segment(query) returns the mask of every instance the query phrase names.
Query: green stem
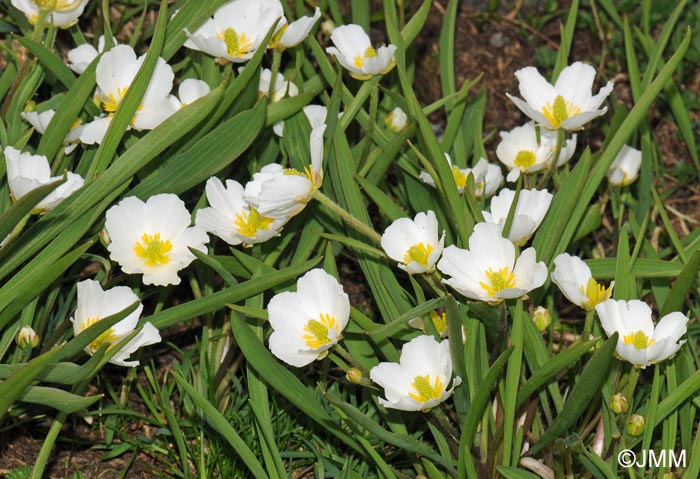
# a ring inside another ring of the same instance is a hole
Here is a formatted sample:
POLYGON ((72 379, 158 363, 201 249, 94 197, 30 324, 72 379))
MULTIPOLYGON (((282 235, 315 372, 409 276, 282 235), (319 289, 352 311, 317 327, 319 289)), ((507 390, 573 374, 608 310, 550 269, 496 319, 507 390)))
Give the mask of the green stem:
POLYGON ((333 212, 349 225, 372 240, 377 243, 381 243, 381 235, 380 235, 370 227, 353 216, 332 200, 317 189, 313 194, 313 198, 314 198, 333 212))
POLYGON ((557 141, 555 147, 554 153, 544 176, 538 184, 538 189, 543 189, 553 174, 564 143, 566 139, 566 130, 559 128, 557 131, 557 141))
POLYGON ((333 347, 333 351, 350 365, 355 368, 361 371, 364 377, 369 377, 368 372, 362 365, 358 363, 352 355, 344 348, 338 344, 333 347))
POLYGON ((275 85, 280 66, 281 60, 281 53, 275 49, 273 52, 273 61, 271 69, 271 76, 268 94, 268 99, 269 103, 272 103, 272 99, 274 95, 275 89, 275 85))
POLYGON ((640 374, 639 369, 633 366, 630 372, 625 390, 625 396, 628 400, 629 404, 633 403, 632 399, 639 375, 640 374))
POLYGON ((32 37, 33 42, 39 42, 43 33, 46 24, 46 20, 48 13, 46 9, 40 8, 39 13, 32 37))
POLYGON ((369 122, 367 127, 365 141, 366 141, 358 165, 364 165, 369 154, 372 143, 372 138, 375 126, 375 123, 378 105, 378 98, 379 84, 376 80, 373 84, 370 96, 370 101, 369 122))
POLYGON ((50 429, 42 445, 33 467, 30 477, 30 479, 41 479, 44 475, 44 471, 55 442, 68 416, 68 413, 60 412, 52 424, 50 429))
POLYGON ((595 314, 595 310, 587 311, 583 332, 579 340, 583 342, 587 341, 592 331, 593 323, 595 314))
POLYGON ((518 202, 521 190, 523 185, 523 176, 525 175, 521 174, 518 179, 516 189, 512 203, 509 210, 503 230, 502 235, 504 238, 508 238, 512 225, 517 207, 518 202))

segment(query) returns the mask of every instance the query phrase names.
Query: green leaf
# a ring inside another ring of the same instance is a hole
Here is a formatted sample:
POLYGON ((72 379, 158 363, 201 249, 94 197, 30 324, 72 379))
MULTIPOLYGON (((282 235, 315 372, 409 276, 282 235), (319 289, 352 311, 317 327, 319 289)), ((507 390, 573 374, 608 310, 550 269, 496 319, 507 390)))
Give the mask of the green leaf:
POLYGON ((0 216, 0 238, 6 238, 15 227, 47 196, 68 179, 64 177, 51 183, 39 187, 32 190, 17 201, 0 216))
POLYGON ((696 280, 700 266, 700 250, 696 250, 689 261, 681 271, 660 311, 660 318, 674 311, 681 311, 688 295, 696 280))
POLYGON ((30 386, 24 393, 17 398, 20 401, 47 406, 69 414, 85 409, 100 400, 103 396, 103 394, 87 397, 76 395, 60 389, 40 386, 30 386))
POLYGON ((76 79, 74 74, 58 56, 41 44, 27 38, 19 36, 13 36, 17 41, 25 47, 62 83, 69 89, 75 83, 76 79))

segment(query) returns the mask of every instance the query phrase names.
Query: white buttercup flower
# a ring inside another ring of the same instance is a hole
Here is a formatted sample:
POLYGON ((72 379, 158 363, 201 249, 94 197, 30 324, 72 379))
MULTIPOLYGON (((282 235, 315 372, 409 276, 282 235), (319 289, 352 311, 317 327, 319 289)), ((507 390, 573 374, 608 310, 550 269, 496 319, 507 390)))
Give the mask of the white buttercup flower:
POLYGON ((615 186, 626 186, 634 182, 638 177, 642 161, 642 152, 625 144, 612 163, 607 173, 608 181, 615 186))
MULTIPOLYGON (((94 324, 105 318, 118 313, 139 300, 130 288, 123 286, 117 286, 105 291, 97 281, 87 280, 77 283, 77 306, 74 317, 70 318, 76 336, 94 324)), ((138 320, 143 310, 143 306, 140 302, 138 307, 132 312, 103 333, 86 347, 85 351, 91 355, 98 350, 105 344, 109 345, 108 350, 115 346, 122 340, 134 331, 137 326, 138 320)), ((140 361, 126 361, 129 357, 141 347, 158 343, 162 340, 157 329, 148 321, 138 333, 111 358, 109 362, 113 364, 128 367, 136 367, 140 361)))
MULTIPOLYGON (((267 48, 263 41, 274 22, 284 16, 282 5, 277 1, 267 1, 233 0, 226 3, 217 9, 212 18, 208 19, 194 33, 184 30, 189 39, 184 43, 184 47, 204 52, 221 60, 225 60, 236 63, 242 63, 248 61, 259 48, 267 48)), ((282 25, 278 24, 278 31, 282 25)))
POLYGON ((252 206, 247 203, 244 198, 244 189, 241 184, 233 180, 226 180, 226 187, 217 177, 211 177, 206 184, 206 194, 211 207, 204 208, 197 211, 195 223, 206 231, 215 235, 232 245, 244 244, 249 245, 263 242, 279 234, 282 227, 286 222, 286 218, 278 219, 263 216, 252 206))
MULTIPOLYGON (((474 194, 477 199, 488 198, 494 194, 503 181, 503 176, 500 167, 490 163, 482 157, 473 168, 468 168, 462 169, 457 166, 452 164, 450 156, 445 152, 445 157, 451 168, 452 174, 459 193, 463 193, 470 173, 474 176, 475 189, 474 194)), ((419 176, 422 181, 427 184, 434 187, 435 183, 434 179, 425 171, 421 171, 419 176)))
POLYGON ((534 248, 525 249, 515 260, 515 247, 511 241, 502 237, 499 226, 495 224, 478 223, 469 239, 469 251, 451 245, 445 248, 437 267, 442 273, 451 277, 442 281, 466 297, 494 304, 507 299, 522 297, 532 290, 544 284, 547 274, 547 268, 544 262, 536 262, 536 253, 534 248))
POLYGON ((408 117, 404 111, 399 107, 395 107, 391 112, 386 115, 385 120, 385 125, 389 131, 395 134, 399 133, 404 130, 408 127, 408 117))
POLYGON ((549 129, 578 130, 593 119, 606 113, 607 107, 599 108, 612 91, 613 83, 609 82, 594 97, 591 93, 596 72, 594 68, 581 62, 575 62, 562 70, 555 84, 551 85, 538 71, 535 67, 527 67, 517 70, 515 74, 519 81, 519 90, 525 100, 506 94, 523 113, 542 126, 549 129))
POLYGON ((206 96, 211 90, 208 84, 202 80, 192 79, 184 79, 181 83, 178 89, 178 98, 170 94, 169 98, 177 110, 181 109, 194 102, 200 98, 206 96))
MULTIPOLYGON (((521 173, 530 174, 543 170, 550 165, 556 148, 557 136, 556 132, 542 128, 540 132, 540 142, 537 141, 537 134, 534 122, 531 121, 508 132, 500 131, 501 141, 497 146, 496 153, 497 157, 509 170, 506 180, 510 182, 516 181, 521 173)), ((570 160, 576 148, 577 137, 575 133, 562 147, 555 166, 560 166, 570 160)))
MULTIPOLYGON (((282 73, 278 72, 275 80, 274 91, 269 100, 273 103, 277 102, 286 97, 293 97, 298 95, 299 91, 297 86, 292 82, 287 81, 282 73)), ((259 82, 258 93, 261 96, 270 96, 270 92, 272 73, 270 69, 262 69, 259 82)))
POLYGON ((455 387, 461 383, 461 377, 452 378, 452 361, 450 353, 448 339, 438 343, 432 336, 421 335, 404 344, 402 349, 399 363, 383 362, 372 368, 370 372, 371 380, 383 387, 386 399, 378 398, 379 403, 388 408, 406 411, 425 411, 435 407, 451 396, 455 387), (451 381, 452 387, 447 389, 451 381))
POLYGON ((311 30, 321 16, 320 8, 316 7, 313 16, 304 16, 293 22, 288 24, 286 17, 281 20, 282 25, 272 38, 271 43, 271 47, 281 50, 294 47, 298 45, 306 39, 309 35, 311 30))
POLYGON ((209 240, 205 230, 198 226, 190 227, 190 214, 182 201, 175 194, 159 194, 149 198, 145 203, 136 197, 128 197, 109 209, 106 214, 105 230, 111 239, 108 249, 112 260, 120 264, 123 271, 129 274, 143 274, 143 284, 167 285, 180 283, 178 272, 186 267, 196 258, 188 249, 189 247, 206 253, 205 245, 209 240))
MULTIPOLYGON (((29 112, 22 112, 21 117, 32 125, 37 133, 44 134, 55 113, 55 110, 50 109, 40 113, 35 111, 29 112)), ((79 136, 81 131, 80 126, 80 120, 77 118, 64 140, 64 153, 67 155, 71 153, 77 146, 79 142, 79 136)))
POLYGON ((568 300, 587 311, 593 310, 600 303, 609 299, 612 293, 614 285, 614 280, 607 289, 595 280, 592 276, 591 270, 582 259, 576 256, 572 256, 567 253, 564 253, 557 256, 554 260, 555 268, 551 275, 552 282, 556 285, 568 300))
POLYGON ((343 67, 348 70, 351 76, 360 80, 367 80, 378 74, 387 74, 395 65, 395 45, 383 46, 377 49, 373 48, 369 37, 360 25, 349 24, 336 27, 331 34, 331 40, 335 46, 326 48, 326 52, 334 56, 343 67))
POLYGON ((41 8, 47 12, 46 21, 47 24, 52 24, 57 27, 66 28, 76 23, 78 18, 83 12, 88 0, 11 0, 12 5, 24 13, 28 21, 33 25, 37 23, 41 8))
POLYGON ((82 74, 89 65, 99 54, 103 52, 105 43, 105 38, 102 34, 98 40, 98 48, 96 49, 90 44, 86 43, 68 51, 67 56, 68 61, 67 66, 76 73, 82 74))
POLYGON ((273 332, 269 340, 269 348, 274 355, 286 363, 298 367, 304 366, 327 355, 328 350, 342 338, 342 332, 347 325, 350 313, 350 304, 348 296, 335 278, 321 269, 313 269, 297 280, 297 292, 285 292, 275 295, 268 304, 268 316, 273 332))
POLYGON ((637 300, 626 301, 609 299, 597 305, 595 309, 598 314, 603 328, 609 337, 618 331, 619 336, 616 348, 616 355, 640 368, 663 361, 673 356, 686 341, 680 339, 687 331, 688 318, 680 312, 674 312, 665 316, 654 326, 651 309, 645 302, 637 300))
MULTIPOLYGON (((553 196, 547 190, 530 190, 522 189, 519 196, 508 237, 516 246, 523 246, 530 238, 542 222, 550 206, 553 196)), ((506 220, 515 196, 515 191, 508 189, 504 189, 491 199, 490 212, 482 211, 485 222, 498 224, 502 232, 505 226, 506 220)))
POLYGON ((393 222, 385 231, 381 238, 381 246, 389 257, 399 262, 398 267, 412 274, 423 273, 432 271, 443 249, 444 243, 444 232, 440 238, 437 219, 433 210, 426 213, 418 213, 413 220, 409 218, 400 218, 393 222))
MULTIPOLYGON (((312 129, 313 130, 322 125, 326 125, 326 121, 328 112, 327 107, 320 105, 306 105, 302 109, 312 129)), ((284 129, 284 121, 281 121, 273 126, 273 130, 278 137, 283 137, 284 129)), ((342 117, 342 112, 339 112, 338 118, 342 117)))
MULTIPOLYGON (((92 122, 81 126, 80 141, 87 144, 101 143, 112 118, 145 59, 145 54, 137 58, 133 48, 127 45, 119 45, 102 55, 98 63, 96 73, 96 80, 98 88, 98 96, 102 109, 107 116, 95 118, 92 122)), ((172 88, 174 76, 172 69, 163 59, 159 58, 149 84, 140 104, 129 125, 137 130, 148 130, 153 129, 174 113, 177 109, 169 97, 172 88)))
POLYGON ((245 198, 261 215, 278 219, 290 218, 303 210, 314 192, 321 186, 323 179, 322 163, 323 159, 323 135, 326 125, 322 125, 311 131, 310 141, 311 164, 302 172, 292 168, 284 168, 279 164, 269 164, 253 175, 253 179, 245 185, 245 198))
MULTIPOLYGON (((33 190, 41 186, 60 180, 64 175, 52 177, 48 159, 42 155, 33 155, 28 152, 22 152, 12 147, 7 147, 4 151, 7 168, 7 179, 11 195, 14 200, 18 200, 33 190)), ((67 180, 39 202, 31 212, 42 213, 53 209, 62 201, 84 185, 84 180, 80 175, 70 172, 66 172, 67 180)))

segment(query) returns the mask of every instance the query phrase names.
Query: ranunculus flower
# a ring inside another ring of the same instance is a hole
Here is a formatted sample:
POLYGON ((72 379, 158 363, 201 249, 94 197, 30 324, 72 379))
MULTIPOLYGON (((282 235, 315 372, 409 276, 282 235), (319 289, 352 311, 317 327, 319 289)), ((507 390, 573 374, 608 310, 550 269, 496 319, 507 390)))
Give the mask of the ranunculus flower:
MULTIPOLYGON (((553 196, 547 190, 523 189, 520 193, 508 237, 516 246, 524 246, 542 222, 550 206, 553 196)), ((504 189, 491 199, 490 211, 482 211, 485 222, 498 224, 502 232, 515 196, 515 191, 508 189, 504 189)))
POLYGON ((331 40, 334 46, 326 48, 326 52, 334 56, 343 67, 348 70, 351 76, 360 80, 367 80, 378 74, 387 74, 395 65, 395 45, 383 46, 376 49, 372 46, 369 36, 360 25, 349 24, 336 27, 331 34, 331 40))
POLYGON ((389 257, 399 262, 398 267, 411 274, 423 273, 432 271, 443 249, 444 241, 444 232, 440 238, 437 219, 433 210, 426 213, 418 213, 413 220, 409 218, 400 218, 394 221, 385 231, 381 238, 381 246, 389 257))
POLYGON ((555 267, 551 275, 552 281, 560 290, 569 301, 588 311, 593 310, 600 303, 609 299, 611 295, 614 284, 614 280, 607 289, 595 280, 592 276, 591 270, 582 259, 576 256, 572 256, 567 253, 564 253, 557 256, 554 260, 555 267))
MULTIPOLYGON (((463 193, 465 187, 470 173, 474 176, 475 191, 474 192, 476 198, 478 199, 491 197, 497 190, 500 185, 503 181, 503 175, 499 166, 495 164, 490 163, 482 157, 473 168, 468 168, 462 169, 457 166, 452 164, 450 156, 445 153, 445 158, 450 166, 455 183, 459 192, 463 193)), ((434 179, 425 171, 421 171, 419 176, 422 181, 427 184, 434 187, 435 183, 434 179)))
POLYGON ((24 13, 28 21, 33 25, 37 23, 41 8, 47 12, 46 21, 47 24, 52 24, 57 27, 67 28, 76 23, 78 18, 83 12, 89 0, 11 0, 12 5, 24 13))
POLYGON ((634 182, 639 175, 642 161, 642 152, 625 144, 612 163, 607 173, 608 182, 615 186, 626 186, 634 182))

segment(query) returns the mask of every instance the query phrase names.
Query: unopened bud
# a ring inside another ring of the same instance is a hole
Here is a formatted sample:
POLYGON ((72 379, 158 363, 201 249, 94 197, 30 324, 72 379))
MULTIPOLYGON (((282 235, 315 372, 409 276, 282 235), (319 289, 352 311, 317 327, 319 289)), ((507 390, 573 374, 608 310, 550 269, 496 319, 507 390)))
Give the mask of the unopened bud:
POLYGON ((336 27, 335 23, 331 20, 326 20, 321 23, 320 29, 324 36, 330 36, 333 31, 336 27))
POLYGON ((676 476, 671 472, 668 472, 668 471, 663 474, 662 479, 675 479, 676 476))
POLYGON ((408 118, 406 114, 400 107, 397 107, 385 116, 385 125, 388 130, 395 134, 399 133, 407 128, 408 124, 408 118))
POLYGON ((21 349, 33 348, 37 347, 39 343, 39 337, 33 329, 29 325, 21 328, 16 337, 16 343, 21 349))
POLYGON ((610 402, 610 407, 613 412, 617 414, 624 413, 628 411, 629 407, 627 398, 621 393, 616 393, 611 397, 610 402))
POLYGON ((363 379, 363 375, 361 371, 359 369, 355 368, 351 368, 347 371, 346 376, 346 378, 350 383, 355 384, 361 384, 361 383, 363 379))
POLYGON ((111 243, 111 239, 106 229, 104 228, 98 233, 98 237, 102 245, 106 248, 111 243))
POLYGON ((626 432, 631 436, 638 436, 642 434, 645 428, 646 422, 645 417, 634 413, 628 418, 626 425, 626 432))
POLYGON ((544 331, 548 328, 551 323, 551 316, 549 312, 546 308, 540 306, 536 308, 532 317, 533 321, 540 332, 544 331))

